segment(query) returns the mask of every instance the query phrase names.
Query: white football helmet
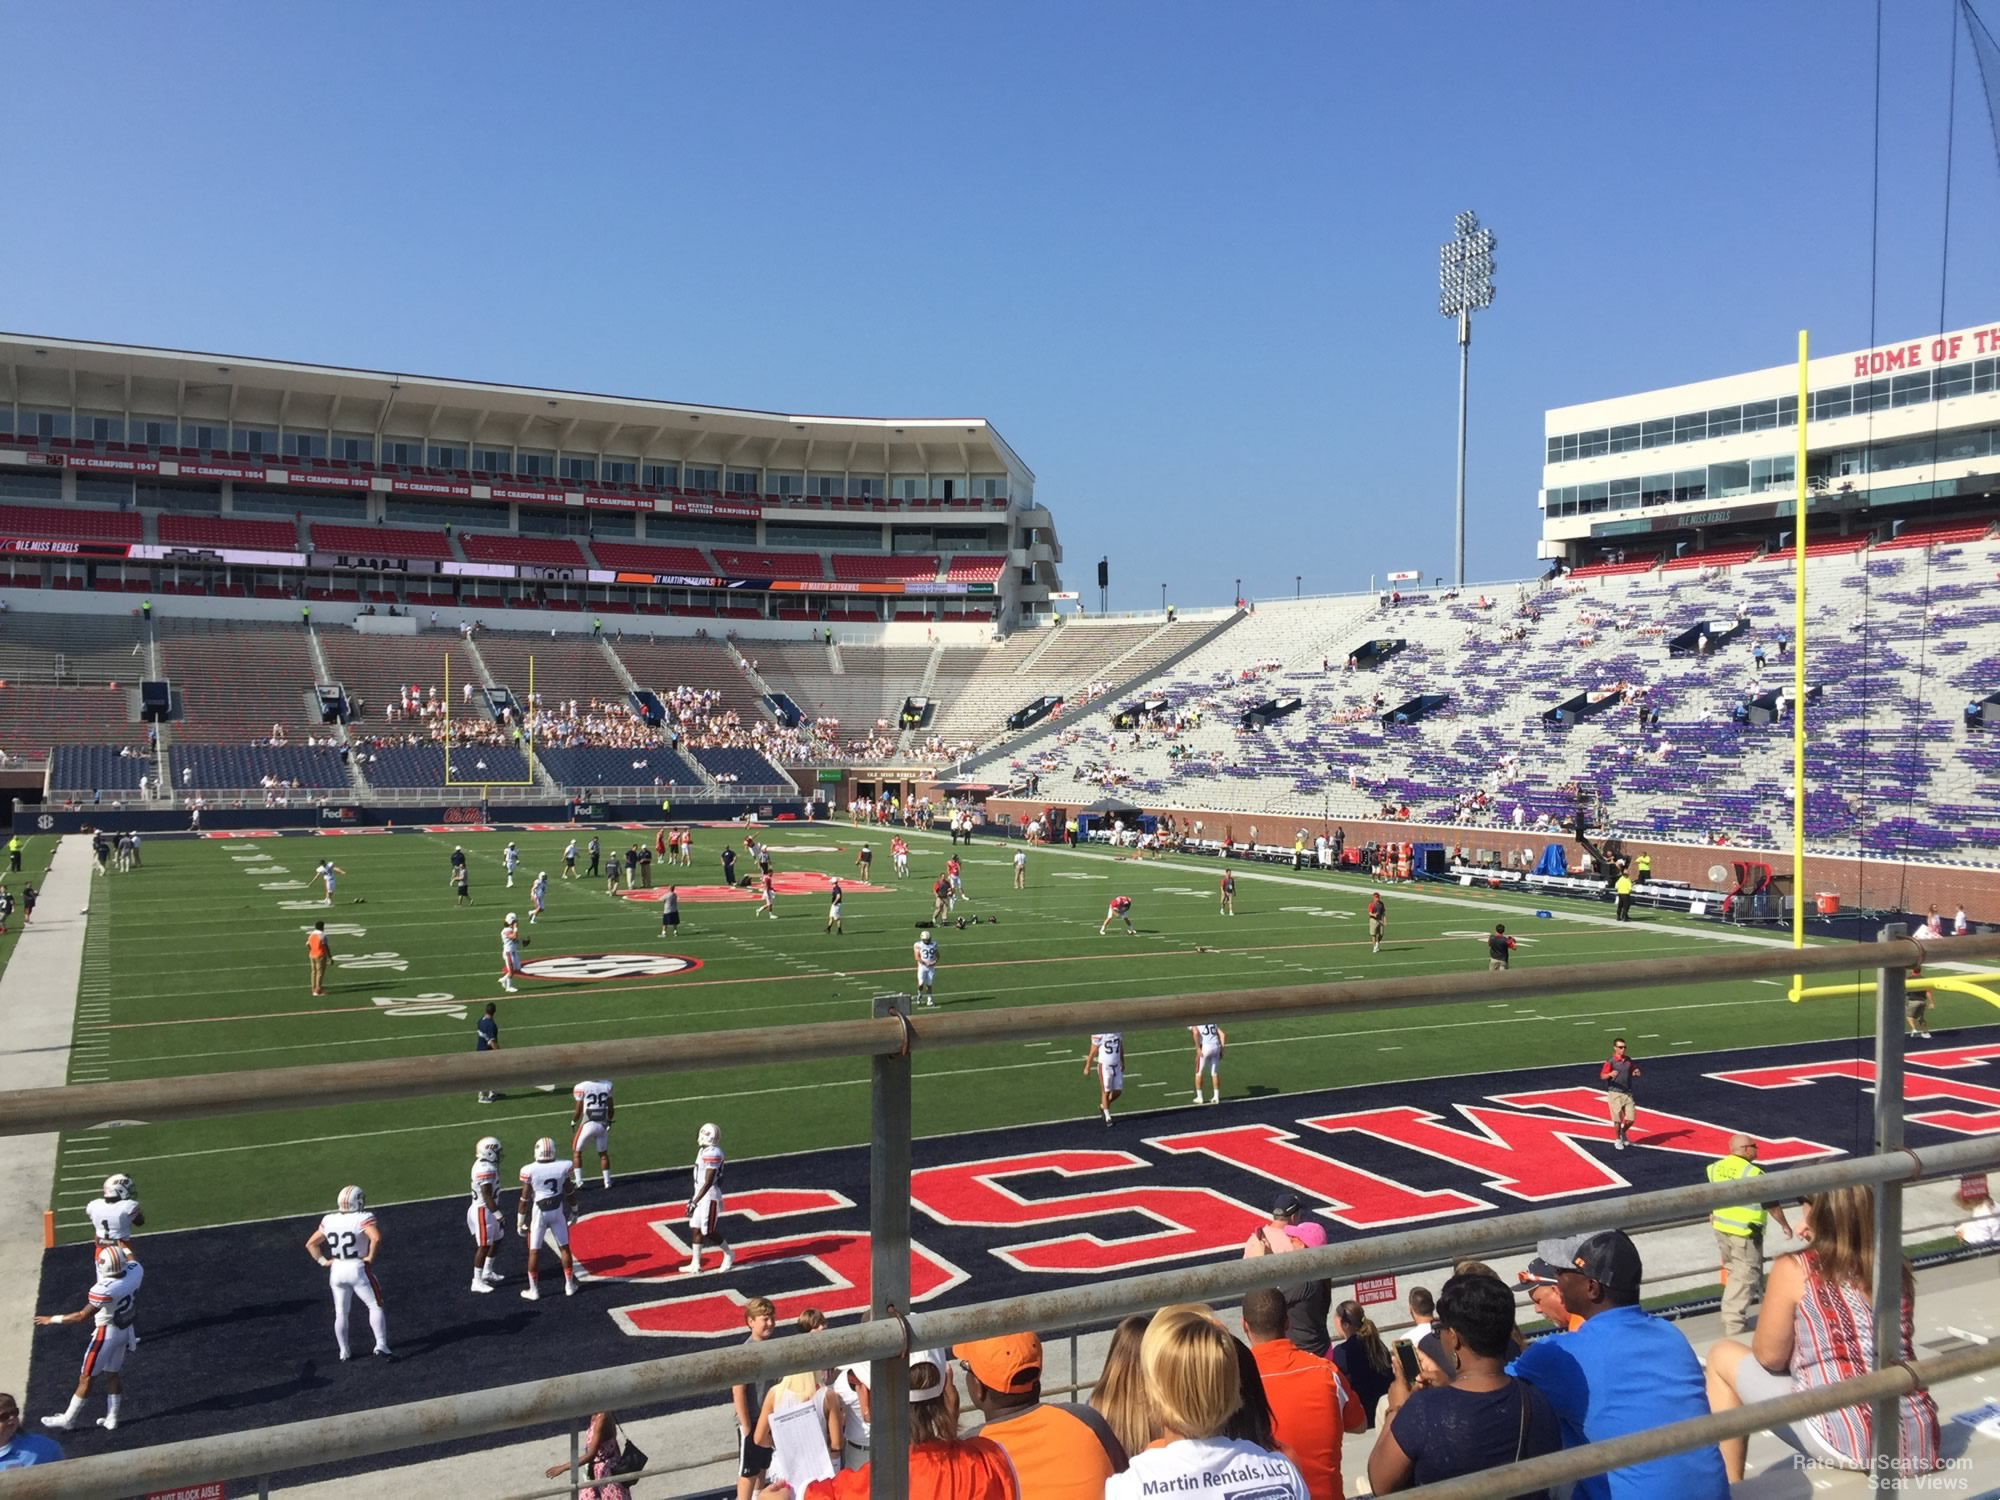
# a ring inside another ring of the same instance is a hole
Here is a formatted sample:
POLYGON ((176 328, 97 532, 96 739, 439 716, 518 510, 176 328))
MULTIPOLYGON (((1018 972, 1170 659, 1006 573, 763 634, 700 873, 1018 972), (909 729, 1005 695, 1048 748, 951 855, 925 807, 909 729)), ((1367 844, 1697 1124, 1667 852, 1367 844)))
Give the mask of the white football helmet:
POLYGON ((114 1201, 123 1201, 132 1199, 135 1195, 135 1185, 128 1175, 120 1173, 105 1178, 102 1188, 102 1195, 105 1200, 114 1201))
POLYGON ((120 1276, 127 1270, 130 1264, 130 1258, 125 1250, 118 1246, 106 1246, 98 1251, 96 1258, 96 1267, 101 1278, 110 1279, 120 1276))
POLYGON ((538 879, 542 880, 546 880, 547 874, 545 870, 538 873, 538 879))
POLYGON ((501 1161, 504 1149, 503 1144, 498 1138, 489 1136, 479 1140, 476 1147, 476 1160, 496 1164, 501 1161))
POLYGON ((929 930, 923 930, 920 935, 920 940, 927 943, 933 941, 933 933, 929 930))
POLYGON ((536 1141, 534 1149, 534 1157, 537 1162, 546 1163, 556 1160, 556 1145, 553 1139, 548 1137, 543 1137, 536 1141))
POLYGON ((700 1128, 698 1134, 698 1145, 705 1148, 719 1145, 719 1127, 712 1123, 705 1123, 700 1128))
POLYGON ((337 1207, 340 1212, 359 1212, 365 1210, 365 1196, 362 1189, 356 1185, 349 1185, 340 1190, 337 1200, 337 1207))
POLYGON ((510 912, 505 915, 505 924, 511 926, 517 924, 518 920, 516 913, 510 912))

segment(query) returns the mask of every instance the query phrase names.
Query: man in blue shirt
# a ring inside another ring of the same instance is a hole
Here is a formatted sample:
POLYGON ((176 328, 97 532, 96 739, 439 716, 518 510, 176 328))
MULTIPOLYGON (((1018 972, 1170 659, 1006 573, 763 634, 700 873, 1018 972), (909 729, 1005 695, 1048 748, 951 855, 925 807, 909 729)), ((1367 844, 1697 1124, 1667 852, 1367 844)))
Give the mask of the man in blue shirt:
MULTIPOLYGON (((1562 1422, 1565 1449, 1663 1426, 1710 1413, 1702 1369, 1687 1339, 1673 1326, 1646 1313, 1639 1304, 1643 1267, 1636 1245, 1621 1231, 1606 1231, 1583 1240, 1564 1264, 1542 1255, 1529 1264, 1531 1273, 1555 1280, 1568 1311, 1586 1321, 1573 1332, 1539 1338, 1514 1361, 1508 1372, 1534 1385, 1550 1400, 1562 1422)), ((1647 1500, 1668 1495, 1680 1500, 1727 1500, 1729 1489, 1719 1449, 1711 1446, 1577 1481, 1572 1500, 1647 1500)))
POLYGON ((38 1433, 21 1432, 19 1406, 14 1396, 0 1393, 0 1471, 60 1461, 64 1455, 55 1441, 38 1433))
MULTIPOLYGON (((498 1050, 500 1045, 497 1021, 497 1004, 489 1002, 477 1024, 475 1049, 479 1054, 498 1050)), ((497 1095, 491 1091, 481 1091, 477 1102, 484 1103, 495 1102, 497 1095)))

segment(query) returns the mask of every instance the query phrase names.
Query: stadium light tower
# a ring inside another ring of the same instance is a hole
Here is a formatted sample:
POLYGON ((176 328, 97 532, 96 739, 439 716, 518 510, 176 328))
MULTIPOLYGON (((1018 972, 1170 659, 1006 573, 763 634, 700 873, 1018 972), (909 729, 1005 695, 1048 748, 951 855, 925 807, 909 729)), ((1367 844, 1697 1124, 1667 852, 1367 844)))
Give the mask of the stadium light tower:
POLYGON ((1493 280, 1497 239, 1490 229, 1480 227, 1476 214, 1467 210, 1455 216, 1454 238, 1439 248, 1440 314, 1457 320, 1457 336, 1460 353, 1454 586, 1462 589, 1465 579, 1465 473, 1467 390, 1471 313, 1491 306, 1494 295, 1493 280))

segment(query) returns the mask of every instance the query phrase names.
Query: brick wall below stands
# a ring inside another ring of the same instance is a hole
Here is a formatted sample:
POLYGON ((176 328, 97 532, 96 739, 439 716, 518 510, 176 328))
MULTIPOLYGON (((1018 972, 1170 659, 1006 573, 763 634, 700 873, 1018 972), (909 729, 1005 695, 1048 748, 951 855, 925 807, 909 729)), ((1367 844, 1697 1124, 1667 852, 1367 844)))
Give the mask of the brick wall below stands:
MULTIPOLYGON (((2000 925, 2000 868, 1977 869, 1916 862, 1905 864, 1807 855, 1808 899, 1820 892, 1838 893, 1843 909, 1863 908, 1921 913, 1934 903, 1948 919, 1961 902, 1974 922, 2000 925)), ((1572 837, 1491 827, 1431 827, 1414 823, 1286 818, 1278 815, 1245 815, 1176 808, 1170 810, 1181 827, 1202 819, 1205 837, 1248 842, 1254 825, 1259 843, 1289 846, 1299 827, 1310 838, 1343 826, 1348 849, 1374 842, 1440 842, 1450 849, 1509 851, 1525 849, 1538 856, 1549 842, 1561 842, 1572 869, 1583 851, 1572 837)), ((1723 881, 1711 880, 1709 869, 1739 860, 1769 863, 1781 884, 1790 867, 1790 855, 1724 846, 1700 847, 1626 839, 1623 846, 1630 857, 1651 854, 1655 879, 1726 890, 1734 883, 1733 869, 1723 881)), ((1019 823, 1037 814, 1046 803, 995 798, 986 804, 989 819, 1005 815, 1019 823)))

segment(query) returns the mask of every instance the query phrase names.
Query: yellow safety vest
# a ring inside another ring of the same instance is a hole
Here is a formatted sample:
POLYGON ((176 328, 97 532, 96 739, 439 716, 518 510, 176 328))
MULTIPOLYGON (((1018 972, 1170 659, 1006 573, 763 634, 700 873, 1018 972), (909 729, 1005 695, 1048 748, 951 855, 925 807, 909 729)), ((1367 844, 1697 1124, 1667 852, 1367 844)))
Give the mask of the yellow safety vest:
MULTIPOLYGON (((1760 1204, 1747 1204, 1714 1209, 1711 1214, 1711 1225, 1717 1232, 1749 1238, 1764 1227, 1768 1215, 1760 1204)), ((1732 1153, 1712 1163, 1706 1169, 1709 1182, 1724 1182, 1762 1175, 1761 1168, 1732 1153)))

